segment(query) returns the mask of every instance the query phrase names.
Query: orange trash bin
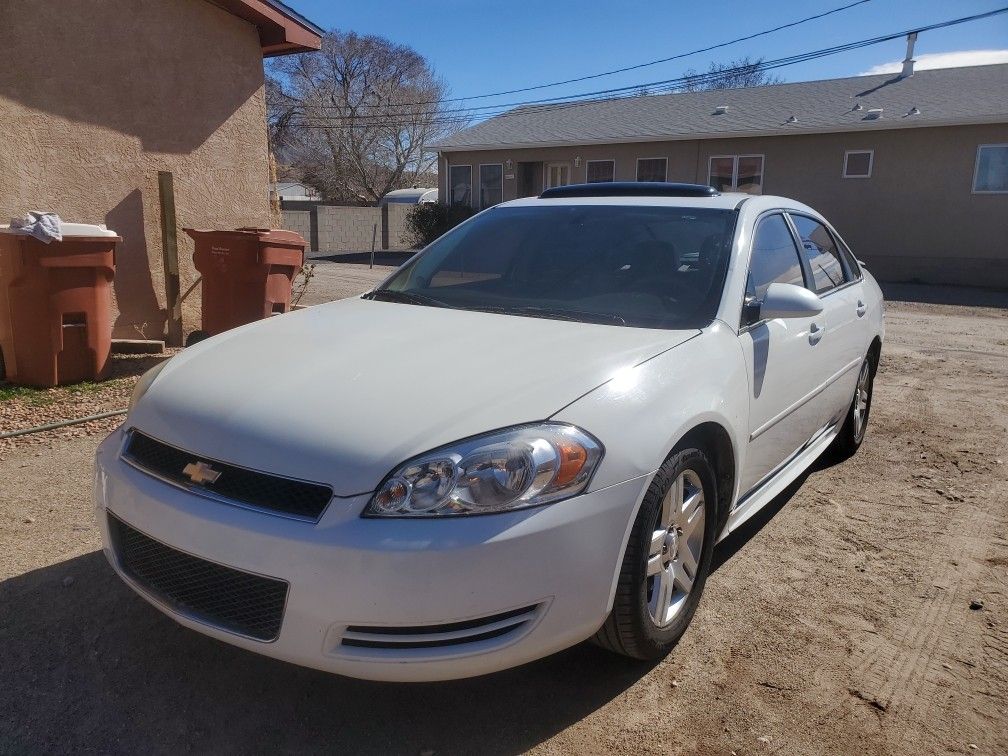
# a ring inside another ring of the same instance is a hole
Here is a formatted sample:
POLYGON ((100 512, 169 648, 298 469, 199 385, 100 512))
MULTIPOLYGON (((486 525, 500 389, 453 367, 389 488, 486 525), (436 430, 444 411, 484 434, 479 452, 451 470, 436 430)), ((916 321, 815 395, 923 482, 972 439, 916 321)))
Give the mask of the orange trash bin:
POLYGON ((298 233, 279 229, 242 228, 232 231, 185 229, 182 229, 196 242, 192 261, 202 277, 202 335, 214 335, 232 328, 277 314, 286 313, 290 308, 293 279, 303 266, 305 241, 298 233))
POLYGON ((104 227, 66 222, 62 227, 63 240, 45 243, 23 232, 0 225, 0 351, 6 380, 16 384, 45 388, 88 380, 101 380, 107 372, 111 347, 112 319, 112 283, 115 267, 115 246, 122 238, 104 227))

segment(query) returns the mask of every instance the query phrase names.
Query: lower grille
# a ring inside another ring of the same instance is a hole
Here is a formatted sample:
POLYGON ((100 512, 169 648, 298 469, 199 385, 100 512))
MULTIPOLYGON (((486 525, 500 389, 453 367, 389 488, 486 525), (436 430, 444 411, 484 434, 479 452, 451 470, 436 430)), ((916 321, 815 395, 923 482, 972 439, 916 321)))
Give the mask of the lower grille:
POLYGON ((460 622, 420 626, 349 626, 342 636, 342 646, 373 649, 417 649, 451 647, 497 638, 516 633, 530 624, 537 617, 539 606, 533 605, 502 613, 460 622))
POLYGON ((285 581, 263 577, 228 567, 181 552, 145 535, 109 513, 108 522, 114 551, 122 571, 145 590, 177 612, 228 631, 262 641, 273 641, 278 635, 282 621, 288 586, 285 581))

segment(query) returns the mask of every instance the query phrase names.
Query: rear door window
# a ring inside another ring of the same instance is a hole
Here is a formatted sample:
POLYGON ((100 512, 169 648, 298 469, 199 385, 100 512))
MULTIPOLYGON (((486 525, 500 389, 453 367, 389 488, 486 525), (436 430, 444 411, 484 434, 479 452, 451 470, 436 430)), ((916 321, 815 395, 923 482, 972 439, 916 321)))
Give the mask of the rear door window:
POLYGON ((799 234, 804 256, 812 275, 812 284, 808 288, 818 294, 827 292, 851 279, 845 270, 837 244, 823 224, 807 216, 792 214, 791 218, 799 234))

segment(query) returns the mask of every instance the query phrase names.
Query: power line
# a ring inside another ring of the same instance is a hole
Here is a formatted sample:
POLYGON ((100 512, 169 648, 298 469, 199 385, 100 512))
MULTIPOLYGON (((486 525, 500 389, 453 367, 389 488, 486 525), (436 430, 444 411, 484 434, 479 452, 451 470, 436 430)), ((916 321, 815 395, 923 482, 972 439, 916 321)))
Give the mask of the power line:
POLYGON ((709 46, 659 59, 611 70, 574 78, 492 93, 446 99, 441 102, 457 102, 501 96, 537 90, 595 79, 665 63, 718 49, 767 35, 835 14, 866 3, 872 0, 858 0, 846 5, 765 30, 709 46))
MULTIPOLYGON (((399 104, 394 107, 406 107, 432 105, 453 102, 464 102, 532 91, 595 79, 665 63, 722 48, 770 34, 829 16, 872 1, 870 0, 857 0, 855 2, 758 32, 687 52, 680 53, 667 57, 611 70, 564 80, 540 84, 509 90, 463 97, 456 97, 433 101, 417 101, 399 104)), ((498 104, 481 107, 490 108, 503 106, 498 104)), ((341 107, 333 105, 320 107, 341 107)), ((365 106, 379 108, 383 106, 365 106)), ((482 109, 478 106, 472 110, 482 109)))
MULTIPOLYGON (((454 123, 481 110, 480 115, 486 117, 511 117, 528 113, 526 106, 535 105, 538 113, 614 99, 624 99, 627 92, 647 88, 650 94, 676 90, 689 81, 704 82, 747 70, 748 65, 725 70, 631 85, 568 96, 567 98, 530 100, 482 107, 478 109, 463 108, 442 110, 427 121, 431 123, 454 123)), ((917 28, 865 39, 764 62, 760 65, 761 70, 771 70, 900 38, 914 32, 918 33, 983 19, 1008 12, 1007 6, 996 10, 950 20, 917 28)), ((350 128, 368 128, 378 125, 409 125, 405 120, 393 120, 425 115, 419 111, 397 113, 385 112, 361 116, 327 115, 309 116, 314 123, 298 123, 290 125, 306 128, 337 128, 344 120, 350 128)))

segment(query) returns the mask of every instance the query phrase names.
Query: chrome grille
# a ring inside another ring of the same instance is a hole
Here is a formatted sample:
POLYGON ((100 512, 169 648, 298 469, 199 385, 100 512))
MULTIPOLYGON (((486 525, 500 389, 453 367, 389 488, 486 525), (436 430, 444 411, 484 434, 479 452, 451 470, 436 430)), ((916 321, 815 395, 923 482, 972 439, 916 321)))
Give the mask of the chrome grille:
POLYGON ((142 533, 109 513, 108 522, 113 547, 119 566, 127 576, 155 598, 179 613, 231 632, 262 641, 272 641, 278 636, 282 621, 288 587, 285 581, 256 575, 199 558, 173 548, 142 533))

